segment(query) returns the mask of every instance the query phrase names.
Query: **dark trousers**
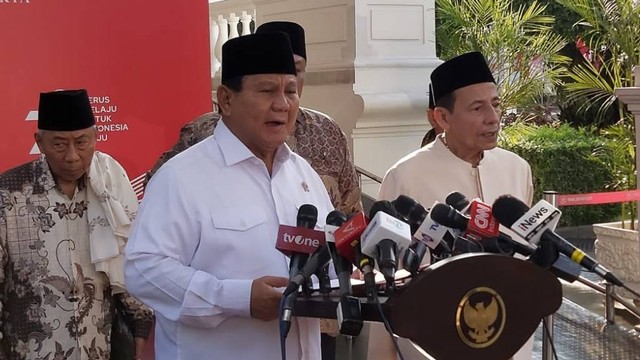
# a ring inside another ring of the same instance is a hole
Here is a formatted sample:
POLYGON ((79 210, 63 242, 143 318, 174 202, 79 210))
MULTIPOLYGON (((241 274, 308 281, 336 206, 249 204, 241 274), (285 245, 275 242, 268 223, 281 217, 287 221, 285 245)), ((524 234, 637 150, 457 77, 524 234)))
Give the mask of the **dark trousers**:
POLYGON ((336 338, 321 332, 321 346, 322 360, 336 360, 336 338))

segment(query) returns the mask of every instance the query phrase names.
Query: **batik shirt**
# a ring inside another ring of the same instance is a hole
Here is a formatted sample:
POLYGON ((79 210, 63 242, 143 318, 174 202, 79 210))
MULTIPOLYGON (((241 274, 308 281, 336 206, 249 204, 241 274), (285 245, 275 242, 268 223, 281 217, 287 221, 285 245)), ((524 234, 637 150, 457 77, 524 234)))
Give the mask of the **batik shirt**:
MULTIPOLYGON (((62 193, 56 185, 46 161, 42 158, 18 167, 0 175, 0 275, 0 293, 2 345, 0 359, 76 360, 110 359, 111 312, 114 305, 108 278, 101 272, 97 272, 90 260, 89 235, 92 228, 101 224, 89 223, 87 216, 87 191, 91 191, 81 181, 72 199, 62 193)), ((134 336, 147 337, 151 328, 153 316, 148 308, 126 293, 117 295, 133 319, 134 336)))
MULTIPOLYGON (((291 150, 304 158, 320 176, 335 208, 348 214, 363 210, 360 198, 361 194, 357 175, 351 159, 346 137, 337 124, 328 116, 319 112, 301 107, 298 113, 294 130, 286 142, 291 150)), ((206 113, 184 126, 181 130, 180 137, 175 145, 168 151, 164 153, 148 175, 148 178, 157 171, 161 165, 177 154, 210 136, 221 116, 215 113, 206 113)))

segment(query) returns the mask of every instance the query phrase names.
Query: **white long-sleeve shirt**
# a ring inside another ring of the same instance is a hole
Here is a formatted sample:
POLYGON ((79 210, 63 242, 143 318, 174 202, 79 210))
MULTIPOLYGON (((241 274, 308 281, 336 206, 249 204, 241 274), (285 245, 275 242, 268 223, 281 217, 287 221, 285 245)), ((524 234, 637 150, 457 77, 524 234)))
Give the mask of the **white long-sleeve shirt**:
MULTIPOLYGON (((150 182, 127 246, 125 271, 127 286, 132 294, 156 310, 156 359, 186 360, 201 359, 280 359, 278 321, 266 322, 250 318, 250 297, 252 281, 264 275, 288 277, 288 258, 274 248, 279 224, 295 226, 298 208, 304 204, 314 204, 318 209, 318 227, 323 227, 327 215, 333 208, 322 181, 306 161, 282 145, 277 151, 271 177, 265 165, 221 122, 209 138, 178 155, 163 166, 150 182)), ((287 357, 291 359, 320 359, 320 336, 318 320, 298 318, 294 321, 287 339, 287 357)))

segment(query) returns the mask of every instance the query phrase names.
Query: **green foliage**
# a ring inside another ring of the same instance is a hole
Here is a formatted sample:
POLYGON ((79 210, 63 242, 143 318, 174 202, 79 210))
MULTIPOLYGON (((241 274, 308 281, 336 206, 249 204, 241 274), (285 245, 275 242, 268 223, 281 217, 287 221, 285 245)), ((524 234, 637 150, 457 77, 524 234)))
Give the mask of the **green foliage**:
POLYGON ((600 124, 605 122, 607 112, 615 106, 616 122, 628 118, 628 114, 624 105, 617 101, 617 96, 614 92, 615 88, 633 86, 632 68, 640 63, 640 8, 636 0, 555 0, 568 10, 579 16, 582 20, 576 25, 591 52, 587 55, 588 61, 568 67, 566 73, 570 80, 564 86, 568 102, 581 104, 580 111, 585 111, 593 108, 597 109, 595 122, 600 124))
POLYGON ((558 54, 566 43, 561 36, 553 32, 554 17, 543 14, 546 7, 534 1, 528 6, 513 7, 512 0, 436 0, 436 17, 437 21, 436 36, 438 40, 439 57, 446 60, 463 53, 476 50, 482 52, 487 59, 497 81, 503 107, 509 109, 514 108, 519 109, 541 101, 546 93, 552 90, 557 80, 561 68, 560 64, 566 62, 567 58, 558 54))
MULTIPOLYGON (((598 149, 604 153, 608 151, 608 141, 589 129, 575 129, 567 125, 547 125, 539 127, 518 123, 504 128, 501 134, 501 147, 520 155, 531 164, 535 192, 534 201, 540 200, 544 190, 553 190, 563 194, 571 194, 607 191, 607 185, 611 184, 614 180, 609 167, 597 159, 593 158, 592 154, 598 149)), ((562 208, 563 214, 561 221, 563 226, 576 226, 610 221, 619 217, 620 205, 602 205, 600 206, 579 206, 562 208)))
MULTIPOLYGON (((630 122, 621 121, 616 124, 600 132, 606 140, 601 147, 596 148, 591 158, 608 168, 613 177, 612 181, 607 186, 608 190, 616 191, 636 189, 637 185, 637 180, 635 162, 636 149, 634 139, 634 128, 630 122)), ((637 219, 637 202, 622 203, 621 212, 622 227, 624 228, 628 225, 630 229, 634 229, 634 222, 630 221, 625 225, 625 220, 633 220, 637 219)))
MULTIPOLYGON (((566 10, 566 8, 555 0, 539 0, 538 3, 546 7, 545 14, 555 17, 555 21, 553 27, 554 32, 560 35, 565 39, 569 41, 574 41, 579 34, 579 29, 574 26, 581 19, 576 13, 566 10)), ((513 4, 515 7, 524 6, 528 6, 534 1, 530 0, 513 0, 513 4)))

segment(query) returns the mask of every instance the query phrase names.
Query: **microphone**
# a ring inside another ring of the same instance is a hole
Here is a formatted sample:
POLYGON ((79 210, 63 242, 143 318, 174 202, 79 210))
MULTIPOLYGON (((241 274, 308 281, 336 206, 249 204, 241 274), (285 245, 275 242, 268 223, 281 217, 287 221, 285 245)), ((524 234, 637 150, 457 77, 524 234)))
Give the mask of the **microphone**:
POLYGON ((371 257, 375 258, 379 269, 389 284, 393 284, 397 267, 396 254, 405 250, 411 242, 410 226, 406 223, 398 219, 398 213, 390 202, 384 200, 373 203, 370 213, 371 221, 365 230, 362 235, 362 253, 371 257))
POLYGON ((438 232, 439 225, 434 222, 429 215, 429 211, 413 199, 405 195, 400 195, 397 199, 392 202, 399 215, 404 218, 409 225, 415 241, 411 243, 404 253, 402 264, 404 269, 415 275, 418 271, 424 257, 428 248, 431 248, 434 255, 450 254, 451 250, 447 244, 441 239, 452 236, 444 229, 438 232), (430 247, 426 244, 432 244, 430 247))
POLYGON ((365 291, 369 299, 372 299, 376 292, 375 276, 373 272, 374 266, 373 259, 363 254, 361 250, 360 238, 362 234, 367 227, 367 221, 362 211, 354 214, 335 231, 335 243, 338 254, 345 258, 350 262, 354 264, 362 271, 364 279, 365 291))
MULTIPOLYGON (((321 246, 310 256, 300 271, 291 279, 289 284, 283 293, 283 296, 287 296, 295 291, 314 274, 320 269, 328 265, 331 260, 331 254, 329 249, 327 246, 321 246)), ((317 232, 318 234, 322 234, 322 232, 317 232)), ((322 244, 324 245, 324 239, 322 244)))
POLYGON ((548 202, 541 200, 530 209, 527 205, 517 198, 507 195, 503 195, 496 200, 493 205, 494 213, 499 222, 504 226, 508 227, 516 233, 531 243, 536 245, 542 241, 553 243, 557 248, 560 253, 564 254, 580 265, 589 270, 594 272, 609 282, 619 286, 624 286, 621 280, 614 274, 582 251, 578 249, 553 231, 558 223, 561 214, 560 210, 554 207, 548 202))
POLYGON ((450 205, 442 204, 435 205, 432 211, 432 217, 445 226, 464 231, 463 236, 471 240, 464 244, 456 242, 458 248, 466 248, 466 252, 486 251, 491 253, 504 254, 511 256, 516 252, 522 255, 527 256, 531 255, 535 250, 516 241, 508 235, 499 231, 499 225, 493 214, 490 206, 478 200, 473 200, 470 204, 465 197, 464 201, 457 201, 458 205, 467 203, 466 207, 470 214, 469 218, 450 205))
POLYGON ((350 260, 339 254, 336 245, 335 236, 335 232, 347 219, 346 215, 343 212, 335 210, 328 214, 326 221, 325 232, 325 237, 327 246, 330 251, 332 261, 333 261, 336 273, 337 274, 340 288, 340 294, 344 296, 351 295, 352 291, 350 278, 352 273, 352 263, 350 260))
MULTIPOLYGON (((300 271, 304 265, 309 255, 324 244, 324 233, 313 230, 317 221, 317 208, 309 204, 304 204, 299 208, 295 227, 280 225, 276 245, 277 249, 290 257, 290 279, 292 280, 300 271)), ((297 292, 293 292, 285 296, 282 317, 281 319, 284 324, 284 336, 287 336, 290 329, 293 310, 297 296, 297 292)))
POLYGON ((468 213, 469 202, 465 195, 456 191, 452 191, 454 192, 449 193, 445 199, 446 204, 451 206, 457 210, 464 214, 468 213))

